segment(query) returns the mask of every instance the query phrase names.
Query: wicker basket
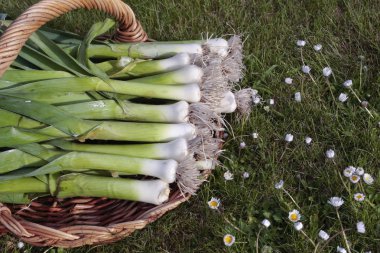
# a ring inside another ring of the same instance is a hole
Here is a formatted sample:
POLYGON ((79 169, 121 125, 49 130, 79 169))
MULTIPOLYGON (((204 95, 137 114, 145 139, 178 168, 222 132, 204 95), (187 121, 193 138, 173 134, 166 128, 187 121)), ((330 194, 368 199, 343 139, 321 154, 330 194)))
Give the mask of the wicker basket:
MULTIPOLYGON (((84 245, 112 243, 130 235, 134 230, 143 228, 160 217, 168 211, 175 208, 191 196, 183 195, 175 185, 173 185, 169 201, 159 206, 143 203, 102 198, 75 198, 62 200, 51 197, 40 198, 27 205, 12 205, 0 204, 0 234, 9 233, 19 238, 23 241, 36 246, 53 246, 67 248, 78 247, 84 245)), ((129 42, 147 41, 147 36, 130 7, 120 0, 44 0, 31 7, 16 19, 0 38, 0 77, 16 58, 22 47, 32 33, 49 21, 69 11, 81 8, 102 10, 115 17, 119 23, 119 27, 113 39, 118 41, 129 42)), ((211 171, 204 171, 205 177, 211 171)))

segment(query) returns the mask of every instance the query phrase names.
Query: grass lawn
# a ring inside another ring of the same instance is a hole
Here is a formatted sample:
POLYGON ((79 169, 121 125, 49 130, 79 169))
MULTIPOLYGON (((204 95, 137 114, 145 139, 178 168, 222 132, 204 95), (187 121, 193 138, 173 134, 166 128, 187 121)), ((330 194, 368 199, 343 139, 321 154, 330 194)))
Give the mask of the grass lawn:
MULTIPOLYGON (((221 160, 222 166, 217 168, 195 197, 148 227, 117 243, 105 246, 92 246, 69 250, 41 249, 26 246, 19 252, 68 252, 72 253, 99 252, 270 252, 309 253, 314 251, 314 245, 300 232, 295 230, 288 218, 288 212, 296 208, 302 214, 303 232, 315 243, 319 243, 318 252, 337 252, 337 246, 346 247, 341 233, 326 243, 317 237, 322 228, 332 237, 342 230, 334 208, 326 202, 333 196, 342 197, 345 202, 339 209, 340 218, 353 252, 380 252, 380 124, 380 49, 380 1, 349 1, 327 0, 304 1, 204 0, 181 1, 165 0, 129 0, 130 4, 151 38, 159 40, 178 40, 195 39, 212 35, 221 36, 236 33, 243 35, 246 72, 240 87, 251 87, 257 90, 263 99, 261 103, 253 107, 251 117, 238 121, 234 114, 227 117, 231 124, 221 160), (356 185, 343 175, 343 169, 350 165, 361 167, 375 178, 373 185, 368 185, 361 180, 356 185), (207 204, 211 197, 221 198, 221 206, 218 211, 210 209, 207 204), (223 245, 223 236, 228 233, 236 236, 236 242, 230 248, 223 245), (354 93, 361 99, 369 102, 368 108, 374 118, 360 105, 354 93), (322 69, 327 66, 331 67, 334 74, 327 79, 322 75, 322 69), (311 67, 311 76, 301 72, 302 61, 311 67), (364 193, 367 198, 362 202, 355 201, 353 195, 358 192, 364 193), (364 221, 366 233, 357 233, 357 221, 364 221), (352 90, 343 87, 342 83, 349 78, 353 81, 352 90), (273 224, 267 229, 262 229, 261 221, 266 218, 273 224), (349 98, 344 104, 338 100, 339 93, 346 93, 349 98), (301 50, 296 44, 297 39, 304 39, 308 43, 301 50), (233 173, 233 180, 225 181, 223 174, 228 170, 233 173), (329 148, 335 151, 335 158, 327 159, 325 153, 329 148), (295 139, 287 145, 284 138, 289 132, 295 139), (284 189, 275 189, 274 184, 283 179, 284 189), (300 91, 302 102, 296 102, 293 95, 300 91), (319 53, 312 46, 319 43, 324 46, 319 53), (291 85, 284 82, 285 77, 291 77, 294 81, 291 85), (313 139, 308 146, 303 139, 308 136, 313 139), (247 143, 244 149, 238 148, 241 142, 247 143), (243 172, 249 172, 249 178, 242 178, 243 172), (275 103, 269 106, 268 101, 272 97, 275 103), (254 132, 258 133, 258 138, 251 137, 254 132), (284 190, 292 196, 294 203, 284 190)), ((97 20, 104 19, 104 15, 94 11, 76 11, 50 23, 50 26, 83 34, 97 20)), ((36 1, 26 0, 0 0, 0 10, 15 17, 36 1)), ((13 252, 12 246, 18 241, 6 235, 0 239, 0 252, 13 252)))

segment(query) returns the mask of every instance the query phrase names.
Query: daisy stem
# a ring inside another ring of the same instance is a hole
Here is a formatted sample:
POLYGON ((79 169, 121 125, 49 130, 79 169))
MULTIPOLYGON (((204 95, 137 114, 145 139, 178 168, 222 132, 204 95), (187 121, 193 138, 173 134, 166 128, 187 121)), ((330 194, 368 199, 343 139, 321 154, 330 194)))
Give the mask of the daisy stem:
POLYGON ((331 88, 331 84, 328 78, 326 76, 326 81, 328 85, 330 92, 334 102, 334 104, 336 104, 336 100, 334 96, 333 92, 331 88))
POLYGON ((312 253, 317 253, 317 250, 320 244, 319 241, 315 246, 314 252, 312 253))
POLYGON ((258 232, 256 242, 256 253, 259 253, 259 237, 261 232, 263 228, 264 227, 261 227, 258 232))
POLYGON ((351 195, 350 189, 348 188, 342 177, 340 173, 338 172, 339 177, 343 185, 349 194, 351 195))
POLYGON ((344 228, 343 229, 343 225, 338 211, 338 208, 336 208, 336 211, 337 215, 341 228, 343 237, 346 247, 348 251, 348 253, 351 253, 350 247, 348 243, 344 228))
POLYGON ((300 51, 301 57, 302 65, 305 65, 303 54, 303 51, 301 46, 300 51))
POLYGON ((316 245, 314 241, 302 230, 299 231, 309 240, 309 241, 316 249, 316 245))
POLYGON ((363 67, 362 69, 363 65, 363 61, 361 59, 360 61, 360 66, 359 81, 359 87, 361 90, 362 84, 362 71, 363 67))
MULTIPOLYGON (((355 97, 356 97, 360 104, 362 103, 362 101, 353 89, 352 87, 349 87, 350 90, 355 97)), ((364 107, 364 108, 372 118, 374 118, 373 114, 371 112, 367 107, 364 107)))
POLYGON ((319 251, 319 252, 323 252, 322 251, 329 243, 331 241, 336 237, 341 234, 345 232, 346 231, 352 230, 350 229, 346 229, 344 230, 343 230, 335 234, 328 239, 322 246, 319 251))
POLYGON ((281 161, 287 149, 289 143, 286 143, 285 148, 279 159, 279 161, 281 161))
POLYGON ((300 206, 299 206, 293 198, 288 191, 283 188, 282 187, 283 190, 289 197, 296 206, 297 208, 301 210, 300 206))

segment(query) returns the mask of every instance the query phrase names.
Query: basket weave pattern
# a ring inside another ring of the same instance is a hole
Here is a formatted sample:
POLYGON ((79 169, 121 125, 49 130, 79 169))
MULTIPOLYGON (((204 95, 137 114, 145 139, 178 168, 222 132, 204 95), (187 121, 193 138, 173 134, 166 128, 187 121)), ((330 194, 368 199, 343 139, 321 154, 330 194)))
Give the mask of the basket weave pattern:
MULTIPOLYGON (((134 230, 143 228, 180 204, 188 200, 190 196, 181 194, 180 190, 174 185, 171 191, 169 201, 159 206, 144 203, 102 198, 82 198, 58 199, 51 197, 38 198, 28 205, 9 205, 0 203, 0 234, 9 233, 19 238, 23 241, 36 246, 53 246, 66 248, 77 247, 85 245, 110 243, 121 239, 131 234, 134 230)), ((148 37, 129 6, 119 0, 43 0, 30 8, 17 18, 0 38, 0 77, 16 58, 29 36, 47 22, 69 11, 81 8, 101 10, 113 16, 119 23, 119 27, 113 39, 118 41, 131 42, 146 41, 148 37)), ((205 178, 211 171, 204 171, 205 178)))

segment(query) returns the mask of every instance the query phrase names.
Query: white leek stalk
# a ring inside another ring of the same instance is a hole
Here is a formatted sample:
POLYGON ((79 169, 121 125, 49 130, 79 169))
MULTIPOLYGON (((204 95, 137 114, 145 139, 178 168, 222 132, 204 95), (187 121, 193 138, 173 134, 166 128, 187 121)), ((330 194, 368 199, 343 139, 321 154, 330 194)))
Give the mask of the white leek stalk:
POLYGON ((235 95, 231 92, 230 91, 226 93, 225 93, 223 98, 221 100, 218 107, 217 107, 216 111, 220 113, 231 113, 235 111, 237 107, 237 104, 235 99, 235 95))
POLYGON ((183 160, 188 154, 188 147, 187 142, 184 138, 180 138, 166 143, 134 144, 123 144, 119 145, 115 144, 110 145, 104 144, 82 144, 70 142, 62 140, 53 140, 48 143, 52 145, 64 150, 71 151, 77 151, 98 153, 109 154, 121 155, 125 156, 145 158, 156 159, 173 159, 177 161, 183 160))
POLYGON ((165 202, 169 199, 170 189, 168 184, 160 180, 137 180, 121 178, 112 178, 72 173, 60 177, 58 181, 57 196, 58 198, 77 197, 81 196, 84 197, 105 197, 110 198, 144 202, 159 205, 165 202))

